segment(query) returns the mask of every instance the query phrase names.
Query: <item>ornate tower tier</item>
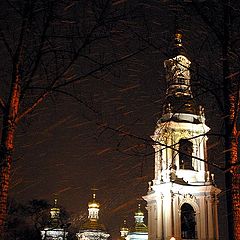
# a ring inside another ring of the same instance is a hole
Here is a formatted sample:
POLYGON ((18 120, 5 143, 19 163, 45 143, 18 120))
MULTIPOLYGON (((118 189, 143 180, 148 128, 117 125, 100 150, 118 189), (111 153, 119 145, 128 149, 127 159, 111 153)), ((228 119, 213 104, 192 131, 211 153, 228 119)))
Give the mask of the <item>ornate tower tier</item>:
POLYGON ((213 240, 218 239, 217 195, 221 191, 215 186, 214 179, 214 175, 208 171, 207 158, 207 149, 206 145, 207 139, 206 133, 210 130, 205 123, 204 109, 200 106, 196 105, 192 94, 189 68, 191 63, 186 56, 181 40, 181 34, 175 34, 174 56, 164 62, 167 84, 166 99, 163 111, 163 115, 158 122, 153 136, 155 153, 155 176, 153 180, 149 185, 149 189, 147 195, 143 197, 147 201, 148 217, 149 240, 169 240, 172 236, 176 239, 190 239, 213 240))

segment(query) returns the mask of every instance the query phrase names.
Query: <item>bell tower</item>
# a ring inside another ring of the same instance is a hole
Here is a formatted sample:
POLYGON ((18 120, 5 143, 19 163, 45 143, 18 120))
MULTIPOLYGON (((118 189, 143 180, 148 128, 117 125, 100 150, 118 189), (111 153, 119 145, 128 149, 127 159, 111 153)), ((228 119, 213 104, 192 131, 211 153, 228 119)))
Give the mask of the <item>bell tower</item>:
POLYGON ((158 120, 156 128, 152 138, 155 142, 153 146, 155 151, 155 177, 149 184, 147 195, 143 197, 147 202, 148 218, 149 240, 190 239, 213 240, 219 239, 218 234, 217 196, 220 192, 214 182, 214 175, 209 173, 207 161, 207 149, 206 145, 207 139, 206 133, 211 129, 206 125, 203 107, 196 105, 193 96, 191 88, 190 70, 189 70, 191 62, 188 58, 182 43, 182 35, 178 32, 175 36, 175 40, 172 57, 164 62, 164 66, 166 70, 166 78, 167 84, 166 97, 162 117, 158 120))

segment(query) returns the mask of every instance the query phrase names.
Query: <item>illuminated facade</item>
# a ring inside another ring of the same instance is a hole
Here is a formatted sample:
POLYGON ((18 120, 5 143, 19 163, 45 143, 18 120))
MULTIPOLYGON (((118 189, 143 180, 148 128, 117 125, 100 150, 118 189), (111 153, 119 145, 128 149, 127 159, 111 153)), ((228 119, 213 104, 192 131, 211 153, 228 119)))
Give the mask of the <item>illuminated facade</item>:
POLYGON ((88 207, 88 213, 89 211, 88 219, 82 226, 80 229, 79 233, 76 234, 78 240, 107 240, 110 236, 111 235, 107 233, 106 230, 105 226, 99 222, 99 211, 100 205, 96 200, 96 196, 94 193, 92 201, 89 202, 88 207))
MULTIPOLYGON (((134 216, 135 220, 135 224, 134 228, 133 228, 126 234, 126 232, 123 232, 127 235, 125 235, 124 239, 129 240, 147 240, 148 238, 148 229, 146 225, 144 223, 144 214, 141 210, 139 205, 138 209, 135 214, 134 216)), ((122 232, 120 230, 120 232, 122 236, 122 232)))
POLYGON ((47 240, 66 240, 67 238, 68 233, 61 223, 60 214, 60 209, 57 205, 57 200, 56 198, 54 202, 54 206, 50 211, 50 220, 48 226, 44 228, 41 232, 42 239, 47 240))
POLYGON ((163 111, 163 115, 158 122, 153 136, 155 153, 155 177, 153 181, 149 183, 148 194, 143 198, 147 201, 149 238, 150 240, 189 239, 214 240, 219 239, 218 233, 217 196, 220 191, 214 184, 214 175, 208 171, 207 158, 207 150, 206 146, 207 138, 206 133, 210 130, 205 123, 204 109, 200 106, 196 106, 191 90, 189 67, 191 63, 186 56, 181 41, 181 34, 176 34, 175 39, 174 56, 164 62, 167 83, 166 100, 163 111))

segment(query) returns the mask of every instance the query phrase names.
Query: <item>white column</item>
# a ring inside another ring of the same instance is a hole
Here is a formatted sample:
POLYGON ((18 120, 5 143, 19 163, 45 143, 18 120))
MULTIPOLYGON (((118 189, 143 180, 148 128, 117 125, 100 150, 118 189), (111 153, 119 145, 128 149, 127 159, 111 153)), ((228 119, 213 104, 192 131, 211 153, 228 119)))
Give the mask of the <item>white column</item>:
POLYGON ((159 163, 158 160, 158 156, 157 152, 158 150, 157 146, 153 146, 155 153, 155 179, 157 179, 158 171, 158 167, 159 163))
POLYGON ((152 225, 153 221, 152 208, 153 208, 152 203, 150 206, 149 204, 148 211, 148 228, 149 240, 154 240, 152 236, 152 225))
POLYGON ((162 194, 157 200, 157 239, 162 239, 162 233, 163 235, 162 230, 163 230, 162 228, 163 224, 162 219, 163 218, 162 211, 162 194))
POLYGON ((174 232, 173 236, 176 237, 178 232, 178 223, 179 225, 178 219, 179 215, 178 214, 178 195, 174 195, 176 196, 173 196, 173 219, 174 227, 173 225, 174 231, 174 232))
POLYGON ((175 236, 173 236, 177 239, 180 239, 181 237, 181 208, 180 210, 179 205, 180 199, 178 194, 175 198, 175 236))
POLYGON ((200 213, 201 209, 199 212, 199 208, 198 211, 196 211, 195 219, 196 223, 196 229, 195 229, 197 232, 197 236, 196 234, 197 239, 201 239, 200 236, 200 213))
POLYGON ((156 240, 157 236, 157 202, 155 201, 153 208, 153 217, 152 232, 153 232, 152 236, 154 240, 156 240))
MULTIPOLYGON (((163 146, 162 155, 163 160, 162 161, 162 170, 165 170, 166 169, 167 155, 167 147, 163 146)), ((165 145, 167 144, 167 140, 166 142, 165 138, 164 136, 164 141, 160 141, 165 145)))
POLYGON ((206 222, 207 218, 206 213, 206 209, 205 198, 206 197, 202 196, 200 198, 200 222, 196 224, 198 225, 199 224, 200 226, 198 234, 199 239, 206 239, 206 229, 207 227, 206 222))
MULTIPOLYGON (((203 140, 201 146, 202 146, 201 149, 201 153, 203 154, 201 158, 205 160, 207 160, 207 143, 206 145, 207 137, 205 136, 204 135, 203 140)), ((202 164, 204 171, 208 171, 208 168, 206 163, 202 161, 202 164)))
POLYGON ((164 194, 163 202, 163 206, 164 222, 164 239, 170 239, 172 236, 172 217, 171 200, 171 193, 169 192, 164 194))
MULTIPOLYGON (((166 166, 168 170, 169 168, 169 167, 172 163, 172 149, 168 147, 167 150, 167 165, 166 166)), ((172 138, 168 137, 167 144, 167 146, 171 146, 171 139, 172 138)))
POLYGON ((208 213, 208 235, 210 240, 213 240, 214 238, 214 233, 213 218, 213 214, 212 209, 213 211, 213 207, 212 202, 213 204, 212 197, 210 196, 207 197, 208 213))
POLYGON ((215 239, 217 240, 219 239, 218 224, 218 202, 217 197, 215 194, 214 203, 214 207, 213 205, 214 211, 214 215, 215 223, 214 221, 215 231, 215 239))

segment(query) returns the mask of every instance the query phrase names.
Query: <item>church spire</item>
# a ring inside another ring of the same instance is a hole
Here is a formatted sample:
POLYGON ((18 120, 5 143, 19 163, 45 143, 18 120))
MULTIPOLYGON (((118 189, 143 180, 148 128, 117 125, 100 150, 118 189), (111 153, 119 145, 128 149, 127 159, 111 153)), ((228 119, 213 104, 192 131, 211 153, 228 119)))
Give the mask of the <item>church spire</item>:
POLYGON ((166 98, 166 102, 164 108, 164 114, 170 113, 178 113, 197 114, 197 109, 195 105, 191 89, 191 85, 190 68, 191 63, 187 56, 186 52, 183 46, 182 39, 182 34, 178 30, 175 35, 174 43, 172 53, 173 53, 172 57, 164 61, 164 66, 166 70, 166 79, 167 83, 166 98))
POLYGON ((166 70, 167 90, 167 96, 192 96, 190 85, 190 72, 189 70, 191 62, 189 61, 185 55, 185 52, 183 48, 182 41, 182 34, 180 33, 176 33, 175 36, 175 40, 173 50, 174 53, 173 58, 168 59, 164 62, 164 66, 166 70))

